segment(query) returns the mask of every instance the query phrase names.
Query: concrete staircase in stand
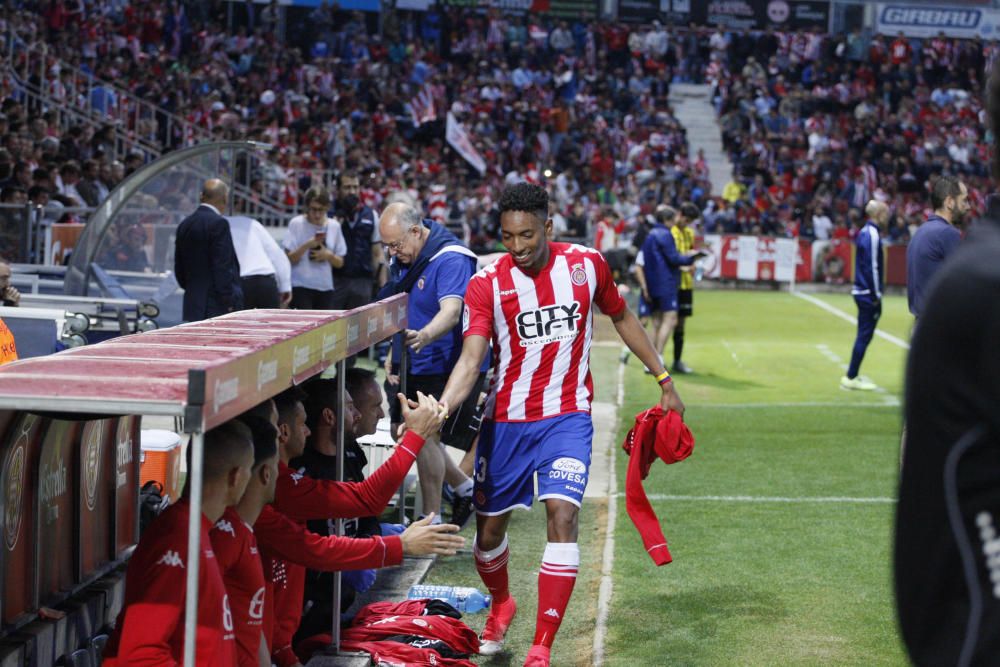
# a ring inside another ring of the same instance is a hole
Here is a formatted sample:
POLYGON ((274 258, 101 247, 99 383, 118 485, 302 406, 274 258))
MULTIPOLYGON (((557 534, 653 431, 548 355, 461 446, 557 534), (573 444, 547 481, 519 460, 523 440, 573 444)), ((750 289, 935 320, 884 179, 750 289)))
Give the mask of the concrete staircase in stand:
POLYGON ((720 130, 711 98, 711 86, 704 84, 673 83, 670 92, 670 101, 678 120, 686 129, 689 142, 689 155, 694 160, 699 149, 703 150, 708 164, 713 196, 720 196, 724 187, 731 179, 732 165, 723 147, 720 130))

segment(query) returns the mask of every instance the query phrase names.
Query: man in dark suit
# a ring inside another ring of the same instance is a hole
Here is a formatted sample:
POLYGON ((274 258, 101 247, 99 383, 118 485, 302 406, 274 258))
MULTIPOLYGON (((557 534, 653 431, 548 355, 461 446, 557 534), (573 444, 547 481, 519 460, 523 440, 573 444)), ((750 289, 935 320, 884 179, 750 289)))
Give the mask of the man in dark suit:
POLYGON ((219 179, 209 179, 204 184, 198 209, 178 225, 175 244, 175 274, 178 284, 184 289, 183 316, 184 321, 198 321, 244 308, 240 281, 240 271, 228 222, 220 213, 227 207, 229 188, 219 179))

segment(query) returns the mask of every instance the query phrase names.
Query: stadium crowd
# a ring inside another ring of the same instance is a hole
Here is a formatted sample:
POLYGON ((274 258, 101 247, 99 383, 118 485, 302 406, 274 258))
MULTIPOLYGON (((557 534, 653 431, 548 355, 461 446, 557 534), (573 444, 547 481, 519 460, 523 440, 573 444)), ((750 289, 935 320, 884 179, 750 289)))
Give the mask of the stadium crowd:
MULTIPOLYGON (((888 206, 889 240, 903 242, 927 213, 926 192, 944 174, 959 175, 978 214, 989 185, 980 75, 993 58, 995 45, 947 39, 827 36, 817 32, 729 32, 655 24, 634 28, 584 18, 573 22, 458 9, 387 13, 377 34, 360 13, 342 12, 324 3, 308 15, 305 33, 285 42, 276 3, 245 16, 246 25, 226 34, 223 3, 44 2, 39 11, 0 9, 12 64, 0 83, 0 198, 4 203, 96 207, 112 188, 147 159, 141 152, 122 153, 118 132, 167 152, 201 138, 258 140, 273 145, 267 170, 251 180, 259 193, 298 209, 306 216, 290 225, 303 235, 284 239, 293 305, 307 292, 334 292, 334 283, 360 276, 343 268, 370 263, 362 281, 369 298, 380 278, 382 250, 398 260, 409 252, 413 267, 421 251, 412 248, 459 246, 459 239, 430 241, 418 214, 391 242, 383 231, 351 232, 354 223, 375 224, 391 193, 408 193, 431 217, 463 232, 473 250, 496 249, 499 218, 494 197, 505 187, 515 191, 504 206, 532 243, 511 261, 542 269, 548 263, 545 206, 559 234, 587 239, 609 257, 599 262, 603 310, 614 312, 623 339, 663 387, 665 405, 679 405, 668 371, 656 359, 672 334, 675 346, 674 371, 691 373, 680 361, 684 309, 677 306, 677 288, 690 293, 693 279, 674 272, 671 295, 642 289, 656 323, 658 314, 682 312, 660 331, 654 351, 614 287, 611 270, 627 271, 629 262, 614 262, 621 236, 638 231, 647 218, 658 223, 646 230, 644 272, 668 272, 653 250, 691 265, 698 256, 686 225, 698 221, 704 230, 824 239, 850 237, 872 199, 888 206), (723 193, 712 193, 704 154, 690 155, 684 129, 668 104, 670 86, 675 81, 709 82, 735 172, 723 193), (145 99, 161 110, 125 127, 66 122, 57 105, 81 105, 111 115, 115 109, 145 99), (444 140, 448 116, 463 124, 487 167, 483 174, 444 140), (22 96, 25 81, 46 91, 51 107, 34 106, 22 96), (352 200, 341 225, 328 225, 327 212, 352 200), (680 215, 679 234, 665 225, 680 215), (38 69, 29 54, 45 51, 38 69), (324 280, 307 282, 303 267, 324 280), (324 187, 336 182, 337 202, 324 187)), ((266 574, 280 615, 272 660, 291 666, 307 658, 292 645, 301 619, 303 581, 335 563, 334 547, 357 542, 327 541, 317 546, 301 527, 308 520, 326 522, 350 494, 365 489, 344 518, 368 519, 378 552, 359 554, 353 581, 359 593, 373 581, 377 567, 398 563, 404 554, 454 553, 461 540, 427 544, 458 527, 433 528, 430 517, 407 530, 375 520, 428 438, 431 439, 448 416, 448 405, 422 399, 401 409, 409 429, 396 462, 364 487, 314 481, 289 465, 302 456, 329 456, 333 389, 286 394, 246 416, 272 425, 260 443, 238 426, 217 434, 220 462, 210 462, 209 503, 217 531, 236 538, 234 525, 281 510, 271 534, 259 530, 266 574), (303 485, 326 504, 308 507, 303 485), (251 507, 239 507, 249 484, 251 507)), ((507 538, 496 528, 495 541, 476 542, 477 567, 492 590, 502 590, 503 617, 483 635, 499 651, 515 609, 506 581, 507 538)), ((136 637, 169 645, 175 655, 179 628, 146 638, 141 603, 125 609, 110 654, 127 662, 136 637)), ((542 571, 554 577, 576 577, 576 534, 549 534, 542 571)), ((368 435, 379 418, 383 396, 369 376, 356 381, 372 397, 351 419, 354 437, 368 435)), ((271 628, 246 620, 244 654, 267 650, 271 628)), ((160 520, 163 541, 186 519, 184 502, 160 520)), ((573 586, 547 596, 560 619, 573 586)), ((539 616, 545 666, 555 631, 539 616)), ((322 600, 325 629, 339 614, 339 600, 322 600)), ((578 413, 576 386, 557 410, 578 413)), ((559 251, 594 263, 590 250, 561 246, 559 251)), ((227 197, 202 200, 218 220, 227 197)), ((164 566, 140 546, 133 563, 164 566)), ((568 279, 579 287, 590 279, 579 263, 568 279)), ((218 656, 236 650, 218 628, 218 656)), ((479 322, 483 358, 492 328, 479 322)), ((143 238, 114 252, 140 254, 143 238)), ((209 599, 221 621, 228 602, 209 599)), ((138 573, 126 593, 138 600, 138 573)), ((180 587, 161 592, 175 604, 180 587)), ((244 600, 252 617, 256 589, 244 600)), ((247 262, 233 262, 234 279, 247 262)))
MULTIPOLYGON (((553 20, 535 16, 512 18, 457 9, 386 13, 380 35, 358 14, 323 4, 286 32, 297 37, 282 49, 274 9, 264 9, 227 35, 221 4, 149 2, 119 3, 107 0, 72 9, 72 3, 49 2, 38 12, 4 10, 0 24, 26 45, 45 43, 53 60, 40 81, 56 100, 87 97, 96 110, 131 104, 111 90, 73 75, 79 69, 183 118, 187 125, 147 117, 126 129, 166 151, 199 137, 256 139, 273 144, 271 167, 254 175, 253 188, 293 207, 310 185, 345 171, 363 173, 362 200, 377 210, 388 191, 408 190, 438 218, 465 227, 478 250, 490 250, 496 237, 491 195, 500 184, 525 179, 546 184, 554 198, 557 232, 615 246, 615 236, 659 204, 692 201, 704 209, 705 230, 825 238, 851 235, 872 195, 890 204, 890 242, 905 241, 925 212, 927 182, 942 171, 963 175, 976 211, 980 210, 986 177, 980 100, 981 73, 997 47, 977 40, 889 38, 875 35, 730 31, 553 20), (723 193, 711 193, 704 156, 689 156, 685 133, 666 102, 672 80, 710 82, 733 167, 733 180, 723 193), (489 169, 482 177, 444 142, 445 115, 450 112, 464 124, 489 169)), ((34 114, 29 124, 11 76, 4 79, 0 183, 21 185, 28 197, 91 205, 141 162, 142 155, 115 155, 112 125, 96 131, 86 124, 61 128, 57 112, 34 114)))
MULTIPOLYGON (((41 44, 69 67, 25 68, 58 99, 87 99, 95 109, 131 103, 103 86, 82 89, 89 81, 73 75, 78 69, 114 84, 190 122, 189 130, 148 119, 127 130, 167 150, 197 136, 258 139, 273 144, 272 167, 254 185, 278 200, 294 204, 320 173, 364 173, 362 197, 377 208, 386 191, 408 190, 426 202, 432 186, 444 187, 449 203, 438 215, 465 220, 481 248, 492 243, 491 194, 500 184, 525 178, 549 184, 557 206, 559 232, 591 237, 597 221, 608 220, 612 227, 663 200, 676 204, 708 195, 705 161, 688 155, 684 132, 666 102, 677 56, 671 34, 664 26, 632 35, 622 26, 512 19, 463 11, 388 14, 382 36, 370 34, 361 16, 321 7, 309 17, 310 37, 298 47, 274 48, 278 32, 259 14, 251 31, 243 27, 228 36, 223 29, 223 16, 203 8, 172 14, 164 3, 96 2, 69 14, 49 7, 39 14, 6 10, 3 22, 27 46, 41 44), (445 115, 450 111, 463 123, 490 169, 482 178, 444 142, 445 115), (421 92, 429 93, 430 107, 417 105, 421 92)), ((11 162, 84 161, 93 155, 108 159, 86 127, 59 128, 52 122, 24 138, 25 126, 19 122, 12 132, 29 141, 16 140, 11 162), (44 155, 22 151, 59 132, 75 135, 82 150, 48 141, 57 152, 44 155)), ((16 81, 7 76, 5 96, 16 96, 16 81)))
POLYGON ((989 182, 987 129, 983 121, 982 78, 997 49, 995 42, 941 38, 920 40, 876 35, 870 38, 856 31, 846 35, 768 32, 713 34, 706 75, 711 82, 725 145, 734 166, 733 179, 705 217, 706 227, 734 233, 762 233, 822 239, 850 236, 863 224, 863 208, 873 198, 890 205, 889 242, 905 242, 930 211, 927 193, 939 174, 959 175, 967 185, 974 213, 981 213, 989 182))

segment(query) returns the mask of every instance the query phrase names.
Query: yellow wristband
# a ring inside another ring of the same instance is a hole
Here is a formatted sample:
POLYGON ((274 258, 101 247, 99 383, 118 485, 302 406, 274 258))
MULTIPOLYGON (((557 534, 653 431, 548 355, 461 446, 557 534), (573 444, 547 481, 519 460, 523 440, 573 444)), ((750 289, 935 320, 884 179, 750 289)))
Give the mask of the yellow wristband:
POLYGON ((655 377, 656 381, 662 385, 665 381, 670 379, 669 371, 665 371, 655 377))

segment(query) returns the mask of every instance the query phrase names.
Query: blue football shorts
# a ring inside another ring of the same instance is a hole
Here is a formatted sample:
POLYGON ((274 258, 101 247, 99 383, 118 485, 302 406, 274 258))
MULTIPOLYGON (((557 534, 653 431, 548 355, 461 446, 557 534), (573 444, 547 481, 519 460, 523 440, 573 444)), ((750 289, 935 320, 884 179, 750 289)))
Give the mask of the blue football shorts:
POLYGON ((651 295, 651 301, 649 305, 650 312, 663 312, 678 311, 678 298, 675 290, 670 296, 660 295, 661 296, 651 295))
POLYGON ((590 413, 571 413, 531 422, 505 422, 483 421, 476 452, 474 502, 477 512, 488 515, 503 514, 515 508, 530 509, 534 495, 534 472, 538 478, 539 501, 554 498, 565 500, 580 508, 588 480, 593 436, 593 426, 590 413))
POLYGON ((642 295, 640 292, 638 303, 638 315, 640 318, 649 317, 651 314, 651 309, 650 305, 642 295))

